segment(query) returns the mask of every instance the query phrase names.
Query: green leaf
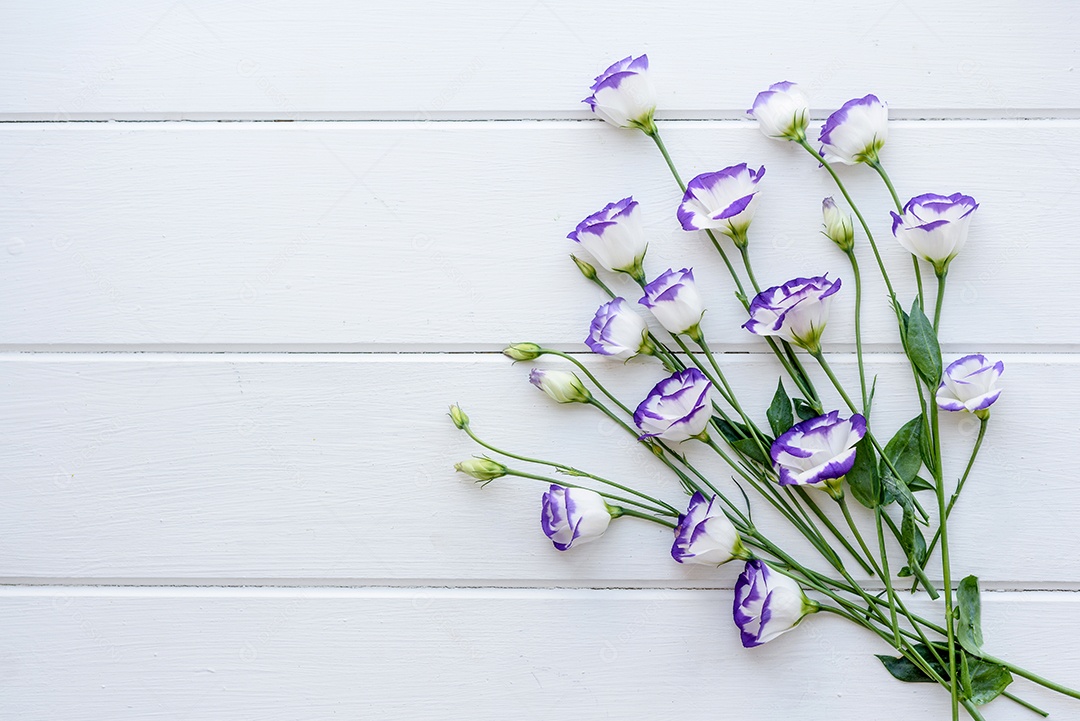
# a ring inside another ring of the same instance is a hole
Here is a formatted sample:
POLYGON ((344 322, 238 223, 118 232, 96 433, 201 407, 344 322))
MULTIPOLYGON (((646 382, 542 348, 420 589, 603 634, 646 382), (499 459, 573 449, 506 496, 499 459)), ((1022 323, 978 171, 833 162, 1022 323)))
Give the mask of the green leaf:
POLYGON ((868 438, 864 438, 856 446, 856 454, 853 466, 846 476, 852 494, 858 502, 868 508, 876 508, 881 502, 882 488, 877 468, 877 463, 873 447, 868 438))
POLYGON ((767 413, 767 418, 774 435, 779 436, 791 428, 794 424, 794 419, 791 401, 784 388, 781 378, 767 413))
POLYGON ((913 512, 905 510, 901 526, 901 535, 900 539, 901 545, 907 556, 909 564, 914 567, 922 568, 925 562, 927 553, 927 547, 925 539, 915 520, 913 512))
POLYGON ((763 448, 767 453, 774 440, 762 434, 758 434, 758 441, 755 440, 751 431, 746 425, 739 423, 732 423, 715 415, 713 419, 721 434, 729 445, 745 456, 764 465, 771 466, 771 460, 761 452, 763 448))
POLYGON ((965 655, 967 662, 967 673, 964 685, 969 699, 976 705, 984 705, 992 701, 1003 692, 1013 682, 1013 676, 1006 668, 996 664, 990 663, 974 656, 965 655))
POLYGON ((894 501, 898 502, 903 509, 905 513, 914 513, 915 505, 915 499, 905 483, 898 480, 890 471, 884 471, 882 474, 881 484, 883 489, 883 505, 889 505, 894 501))
POLYGON ((922 466, 921 450, 921 440, 923 424, 923 419, 921 414, 902 426, 884 448, 884 456, 888 458, 896 472, 906 485, 912 481, 922 466))
POLYGON ((808 401, 800 398, 795 398, 793 401, 796 413, 802 421, 809 420, 820 415, 811 405, 808 401))
MULTIPOLYGON (((935 679, 930 676, 918 665, 906 657, 893 657, 882 655, 876 655, 893 677, 901 681, 911 683, 920 683, 929 682, 936 683, 935 679)), ((933 655, 929 647, 923 644, 915 644, 914 648, 919 654, 941 678, 948 679, 948 670, 933 659, 933 655)))
POLYGON ((915 492, 930 490, 935 490, 936 487, 931 483, 921 477, 917 476, 907 483, 910 491, 915 492))
POLYGON ((969 575, 960 581, 957 591, 957 597, 959 616, 957 627, 957 638, 963 649, 976 656, 981 656, 981 648, 983 641, 981 629, 981 605, 979 593, 978 579, 974 575, 969 575))
POLYGON ((907 354, 923 378, 929 385, 934 386, 939 382, 942 372, 942 362, 940 348, 937 337, 932 325, 915 300, 908 318, 905 335, 907 354))
POLYGON ((767 452, 772 443, 759 445, 753 438, 748 438, 735 441, 730 444, 737 450, 745 456, 762 464, 771 467, 771 459, 767 458, 762 452, 763 448, 767 452))

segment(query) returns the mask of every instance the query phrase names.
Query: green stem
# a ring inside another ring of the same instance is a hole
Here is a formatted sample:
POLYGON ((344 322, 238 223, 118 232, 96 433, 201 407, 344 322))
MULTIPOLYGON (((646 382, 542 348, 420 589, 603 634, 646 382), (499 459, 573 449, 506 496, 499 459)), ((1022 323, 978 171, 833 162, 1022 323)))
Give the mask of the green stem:
POLYGON ((859 372, 863 413, 864 417, 869 421, 870 413, 869 401, 864 364, 864 358, 861 327, 861 311, 862 285, 861 274, 854 250, 852 249, 847 252, 852 268, 855 280, 855 333, 857 357, 859 372))
MULTIPOLYGON (((890 178, 879 160, 872 160, 867 162, 879 175, 885 184, 892 198, 898 213, 903 214, 903 206, 890 178)), ((925 299, 923 281, 920 264, 917 257, 912 256, 912 260, 914 272, 917 283, 919 303, 920 308, 925 309, 925 299)))
POLYGON ((678 171, 661 137, 658 128, 651 133, 645 133, 652 138, 663 157, 672 175, 683 192, 685 192, 687 188, 678 171))
POLYGON ((939 326, 942 310, 946 284, 947 274, 947 268, 937 275, 937 295, 934 316, 933 327, 936 334, 939 326))
POLYGON ((814 501, 803 486, 796 485, 794 488, 804 502, 848 552, 858 563, 866 573, 874 573, 873 569, 867 562, 854 548, 847 539, 814 501))
POLYGON ((574 364, 597 388, 600 392, 620 408, 626 414, 632 416, 633 412, 604 387, 589 369, 579 360, 572 355, 555 350, 542 347, 538 353, 557 356, 567 360, 574 364))
POLYGON ((1006 690, 1002 692, 1002 695, 1007 698, 1045 718, 1049 716, 1049 713, 1029 702, 1014 695, 1006 690))
POLYGON ((562 471, 572 476, 586 477, 604 484, 632 494, 668 510, 668 515, 679 515, 678 509, 660 500, 634 489, 602 477, 585 472, 567 465, 552 461, 534 458, 509 452, 494 446, 481 439, 475 434, 470 425, 466 425, 462 428, 470 438, 481 446, 493 452, 513 459, 535 464, 549 466, 562 471))
MULTIPOLYGON (((959 481, 955 491, 952 495, 946 508, 946 519, 950 516, 952 510, 957 501, 969 475, 981 446, 987 427, 988 421, 988 417, 980 420, 980 426, 978 434, 964 471, 959 481)), ((927 547, 927 558, 930 558, 940 538, 940 527, 927 547)))
MULTIPOLYGON (((541 481, 569 488, 576 488, 596 491, 584 486, 549 477, 508 468, 505 475, 541 481)), ((650 507, 635 500, 611 494, 601 492, 600 495, 606 498, 622 503, 626 503, 640 507, 647 510, 666 515, 664 511, 650 507)))
POLYGON ((761 292, 759 284, 753 272, 749 257, 748 247, 745 245, 738 246, 749 279, 756 294, 761 292))
POLYGON ((949 671, 952 689, 953 717, 955 721, 958 717, 958 692, 956 680, 956 653, 954 641, 954 609, 947 524, 947 508, 945 498, 940 437, 939 432, 939 413, 936 403, 931 405, 930 413, 933 442, 935 487, 939 511, 939 529, 941 537, 941 559, 943 575, 943 592, 945 596, 946 626, 949 661, 949 671))
POLYGON ((1051 681, 1028 670, 987 654, 982 654, 982 658, 988 662, 1002 666, 1010 671, 1039 685, 1075 699, 1080 699, 1080 691, 1065 686, 1051 681))
MULTIPOLYGON (((873 560, 873 555, 865 541, 852 516, 845 496, 842 496, 837 500, 846 521, 863 551, 873 564, 876 573, 886 586, 886 593, 889 604, 890 621, 896 645, 900 644, 900 632, 894 591, 892 590, 888 571, 878 567, 873 560)), ((884 545, 882 541, 881 547, 884 554, 884 545)))
POLYGON ((667 520, 649 515, 635 510, 616 506, 609 507, 614 511, 613 518, 621 516, 629 516, 644 519, 672 529, 676 528, 677 524, 667 520))

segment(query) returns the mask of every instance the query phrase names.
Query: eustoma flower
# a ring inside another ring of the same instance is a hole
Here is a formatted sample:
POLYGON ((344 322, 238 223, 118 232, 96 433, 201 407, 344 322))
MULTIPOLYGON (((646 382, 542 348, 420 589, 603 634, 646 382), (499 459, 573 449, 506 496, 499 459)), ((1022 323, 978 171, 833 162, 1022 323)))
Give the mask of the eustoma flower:
POLYGON ((839 481, 853 466, 856 454, 855 446, 866 434, 866 421, 862 415, 855 414, 848 418, 840 418, 838 410, 828 414, 807 420, 797 424, 777 438, 771 446, 770 454, 781 485, 802 485, 824 483, 832 496, 838 497, 841 492, 839 481))
POLYGON ((826 275, 812 278, 796 278, 782 285, 766 289, 754 298, 748 309, 751 317, 742 327, 759 336, 777 336, 796 344, 813 353, 819 352, 821 335, 827 323, 831 298, 841 287, 841 279, 829 280, 826 275))
POLYGON ((854 246, 854 236, 853 221, 851 216, 840 211, 832 197, 826 197, 822 204, 823 219, 825 230, 823 234, 831 240, 842 250, 846 253, 850 253, 854 246))
POLYGON ((550 539, 557 550, 564 551, 572 547, 575 543, 579 545, 595 540, 605 532, 611 520, 612 516, 602 496, 594 491, 582 488, 569 488, 552 484, 542 500, 541 527, 546 536, 550 539))
POLYGON ((643 434, 642 438, 658 437, 663 440, 680 442, 703 434, 711 416, 711 396, 713 384, 696 368, 688 368, 671 376, 657 384, 635 410, 634 421, 643 434))
POLYGON ((818 138, 822 145, 820 153, 826 162, 840 162, 846 164, 877 162, 879 151, 886 141, 888 132, 888 108, 875 96, 871 94, 862 98, 850 100, 828 117, 818 138))
POLYGON ((981 415, 988 413, 988 409, 998 398, 1002 391, 997 385, 1004 370, 1004 364, 1000 361, 993 363, 980 353, 963 357, 952 363, 945 370, 942 382, 937 391, 936 400, 938 406, 947 411, 960 411, 965 410, 981 415))
POLYGON ((529 380, 532 384, 557 402, 562 403, 588 402, 592 397, 581 381, 574 373, 565 371, 534 369, 530 373, 529 380))
POLYGON ((591 88, 592 94, 584 100, 595 114, 609 123, 621 128, 637 128, 649 133, 655 132, 653 117, 657 104, 656 93, 648 73, 648 58, 644 54, 636 58, 630 56, 613 64, 597 77, 591 88))
POLYGON ((722 510, 717 496, 708 501, 700 492, 695 492, 691 498, 687 513, 680 515, 671 552, 673 559, 679 563, 717 566, 736 558, 745 557, 746 553, 735 527, 722 510))
POLYGON ((647 339, 648 329, 644 319, 633 310, 625 299, 618 297, 599 307, 590 326, 589 335, 584 342, 596 353, 626 361, 640 353, 652 353, 651 346, 647 339))
POLYGON ((746 113, 758 120, 760 132, 771 138, 799 141, 804 139, 809 117, 809 99, 795 83, 784 81, 772 85, 765 91, 760 92, 756 97, 752 108, 746 113))
POLYGON ((479 481, 490 481, 505 476, 508 469, 503 465, 497 462, 487 458, 472 458, 455 464, 455 469, 460 472, 464 473, 479 481))
POLYGON ((608 204, 601 210, 586 217, 567 237, 581 245, 605 268, 614 272, 624 272, 639 280, 643 280, 642 263, 648 245, 644 233, 637 202, 630 196, 617 202, 608 204))
POLYGON ((640 304, 648 308, 665 329, 674 334, 696 334, 701 319, 705 311, 704 302, 695 284, 692 269, 684 268, 678 271, 670 269, 643 287, 645 295, 639 300, 640 304))
POLYGON ((749 648, 765 644, 792 629, 808 614, 818 611, 819 605, 807 598, 796 581, 771 569, 761 560, 753 559, 748 561, 736 584, 733 611, 734 620, 741 633, 741 640, 744 647, 749 648))
POLYGON ((699 175, 689 182, 676 216, 685 231, 715 229, 733 239, 740 247, 746 244, 746 234, 755 212, 758 184, 766 170, 762 166, 756 171, 743 163, 718 171, 699 175))
POLYGON ((971 216, 979 206, 972 197, 957 193, 950 195, 926 194, 914 197, 904 206, 902 215, 893 212, 892 232, 901 245, 912 254, 932 263, 939 276, 947 270, 948 264, 959 252, 966 242, 971 216))

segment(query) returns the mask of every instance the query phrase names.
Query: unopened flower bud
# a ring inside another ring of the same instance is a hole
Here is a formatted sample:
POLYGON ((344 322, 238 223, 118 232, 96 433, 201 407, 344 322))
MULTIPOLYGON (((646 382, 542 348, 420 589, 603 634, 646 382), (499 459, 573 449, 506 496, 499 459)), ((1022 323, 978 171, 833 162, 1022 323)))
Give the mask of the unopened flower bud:
POLYGON ((450 406, 449 410, 449 414, 456 428, 463 429, 469 424, 469 418, 465 412, 456 404, 450 406))
POLYGON ((590 401, 592 397, 579 378, 573 372, 533 369, 529 378, 530 382, 554 400, 560 403, 584 403, 590 401))
POLYGON ((582 274, 586 279, 593 280, 597 278, 597 273, 594 266, 572 254, 570 256, 582 274))
POLYGON ((487 458, 471 458, 455 464, 455 469, 470 476, 479 481, 490 481, 506 475, 508 469, 503 465, 497 462, 487 458))
POLYGON ((822 203, 822 207, 825 230, 823 234, 835 243, 843 252, 850 252, 854 246, 853 220, 850 215, 843 213, 838 207, 832 197, 826 197, 822 203))
POLYGON ((503 350, 503 354, 515 361, 522 361, 533 360, 543 355, 541 346, 534 343, 527 343, 515 343, 510 345, 503 350))

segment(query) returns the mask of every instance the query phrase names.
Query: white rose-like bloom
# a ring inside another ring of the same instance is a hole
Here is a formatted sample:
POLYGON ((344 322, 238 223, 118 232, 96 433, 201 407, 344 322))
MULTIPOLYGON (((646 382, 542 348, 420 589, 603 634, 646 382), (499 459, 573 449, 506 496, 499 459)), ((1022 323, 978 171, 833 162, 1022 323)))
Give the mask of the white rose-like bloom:
POLYGON ((597 77, 591 88, 593 94, 583 101, 596 115, 611 124, 621 128, 637 128, 649 133, 655 132, 653 117, 657 103, 656 93, 648 73, 648 58, 644 54, 636 58, 630 56, 613 64, 597 77))
POLYGON ((760 92, 756 97, 752 108, 745 112, 758 121, 761 132, 768 137, 783 140, 804 140, 809 118, 809 99, 795 83, 784 81, 772 85, 765 91, 760 92))
POLYGON ((558 403, 588 402, 592 396, 575 373, 565 371, 534 369, 530 372, 529 381, 558 403))
POLYGON ((891 213, 893 220, 892 231, 897 240, 908 252, 933 264, 938 275, 944 273, 951 261, 965 245, 972 214, 979 206, 972 197, 957 193, 947 196, 929 193, 914 197, 905 204, 902 215, 891 213))
POLYGON ((705 311, 704 302, 695 284, 692 269, 684 268, 678 271, 670 269, 643 287, 645 294, 638 302, 648 308, 656 319, 672 334, 695 333, 705 311))
POLYGON ((612 518, 611 514, 602 496, 594 491, 582 488, 568 488, 552 484, 548 491, 544 493, 542 501, 541 528, 558 551, 566 551, 575 544, 581 544, 593 541, 605 532, 612 518))
POLYGON ((585 342, 595 353, 625 361, 643 352, 651 352, 647 340, 648 329, 645 320, 631 308, 630 304, 623 298, 617 297, 599 307, 590 326, 589 334, 585 342))
POLYGON ((675 561, 680 563, 719 566, 737 557, 744 557, 745 551, 738 533, 731 521, 723 512, 716 495, 709 501, 699 492, 695 492, 691 499, 687 512, 680 516, 671 553, 675 561))
POLYGON ((648 246, 637 202, 631 196, 614 203, 610 203, 601 210, 586 217, 567 237, 583 247, 608 271, 628 273, 636 279, 643 280, 642 262, 648 246))
POLYGON ((771 569, 759 559, 751 559, 746 565, 735 586, 733 613, 734 620, 741 633, 741 640, 744 647, 749 648, 765 644, 792 629, 809 613, 816 612, 820 606, 806 597, 798 583, 790 578, 771 569))
POLYGON ((1004 364, 1000 361, 993 363, 982 354, 972 354, 959 359, 948 366, 943 375, 943 380, 936 393, 936 402, 939 407, 947 411, 961 411, 966 410, 977 414, 987 414, 989 408, 998 398, 1003 390, 996 386, 1004 371, 1004 364))
POLYGON ((888 107, 872 94, 849 101, 827 118, 819 137, 822 146, 819 153, 827 163, 838 162, 851 165, 860 163, 877 161, 879 151, 885 143, 888 133, 888 107))
POLYGON ((743 325, 747 330, 761 336, 777 336, 815 353, 820 350, 820 337, 827 323, 832 296, 841 288, 841 279, 829 281, 825 275, 811 278, 796 278, 782 285, 764 290, 753 299, 749 306, 750 320, 743 325))

